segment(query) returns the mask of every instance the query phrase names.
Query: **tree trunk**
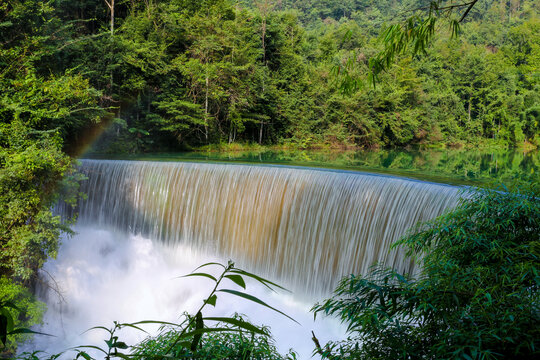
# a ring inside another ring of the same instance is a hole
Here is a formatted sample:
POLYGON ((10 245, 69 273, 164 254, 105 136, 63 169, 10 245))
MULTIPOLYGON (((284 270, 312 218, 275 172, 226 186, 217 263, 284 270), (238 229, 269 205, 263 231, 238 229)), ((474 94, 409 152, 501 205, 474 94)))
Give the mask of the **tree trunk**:
POLYGON ((206 70, 206 77, 205 82, 206 86, 205 93, 205 126, 204 124, 205 130, 205 139, 208 144, 208 117, 209 89, 209 83, 208 70, 206 70))
POLYGON ((114 22, 115 12, 114 14, 115 6, 115 0, 109 0, 111 1, 110 12, 111 10, 110 23, 110 28, 111 36, 115 35, 114 34, 114 22))
POLYGON ((262 22, 262 40, 263 58, 263 63, 266 67, 266 46, 265 42, 266 32, 266 15, 264 15, 262 22))
MULTIPOLYGON (((108 7, 110 11, 110 35, 111 39, 113 38, 114 34, 114 20, 115 12, 114 14, 115 4, 115 0, 105 0, 105 2, 108 7)), ((114 84, 113 71, 111 67, 110 76, 110 89, 111 95, 113 92, 113 86, 114 84)))
POLYGON ((105 0, 105 2, 108 7, 110 11, 110 32, 111 38, 114 34, 114 22, 115 12, 114 14, 115 6, 115 0, 105 0))

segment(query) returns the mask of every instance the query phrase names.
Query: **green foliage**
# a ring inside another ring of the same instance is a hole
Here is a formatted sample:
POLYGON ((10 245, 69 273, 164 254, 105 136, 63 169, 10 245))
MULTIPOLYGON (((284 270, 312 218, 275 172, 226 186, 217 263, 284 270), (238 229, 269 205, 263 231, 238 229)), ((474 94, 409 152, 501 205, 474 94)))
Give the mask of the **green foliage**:
MULTIPOLYGON (((251 333, 242 331, 234 331, 234 326, 227 323, 217 323, 216 326, 225 329, 231 329, 231 331, 225 331, 212 333, 208 332, 202 335, 195 353, 188 352, 185 357, 199 359, 279 359, 294 359, 294 353, 289 353, 285 357, 279 354, 272 341, 268 336, 255 333, 251 333)), ((170 347, 174 340, 178 335, 178 331, 170 328, 166 328, 157 336, 146 340, 137 346, 136 355, 145 358, 149 358, 162 353, 163 349, 170 347)), ((232 319, 244 322, 246 321, 242 316, 235 314, 232 319)))
MULTIPOLYGON (((37 279, 36 272, 49 257, 54 257, 58 249, 60 233, 70 233, 69 222, 62 222, 59 216, 54 216, 51 211, 59 194, 63 194, 68 202, 73 202, 78 193, 78 184, 75 180, 71 159, 60 150, 61 142, 57 133, 30 129, 21 124, 20 120, 10 124, 0 123, 0 248, 0 303, 9 302, 17 305, 17 308, 3 309, 11 313, 15 322, 6 328, 4 334, 31 333, 24 330, 40 321, 40 317, 43 310, 43 304, 37 301, 28 289, 34 285, 37 279)), ((8 338, 6 345, 7 351, 14 351, 16 342, 26 338, 18 335, 8 338)))
POLYGON ((187 1, 115 2, 115 32, 110 35, 108 6, 101 0, 76 2, 9 1, 0 11, 1 39, 0 61, 5 68, 0 75, 0 119, 19 118, 34 129, 57 129, 68 143, 80 140, 80 133, 109 110, 110 126, 94 150, 102 152, 138 152, 186 148, 203 145, 239 142, 257 142, 261 144, 289 144, 302 147, 386 147, 430 144, 483 143, 487 139, 507 147, 538 147, 539 63, 537 4, 533 1, 496 2, 480 1, 453 3, 443 0, 426 3, 415 0, 398 2, 361 0, 339 1, 237 1, 218 0, 201 3, 187 1), (369 85, 377 77, 377 88, 369 85), (348 97, 341 92, 349 86, 348 97))
POLYGON ((68 231, 67 226, 60 221, 60 217, 52 215, 51 208, 56 198, 56 192, 63 177, 72 172, 71 161, 59 148, 59 137, 54 134, 33 131, 23 127, 18 121, 8 125, 2 124, 0 136, 3 141, 0 150, 0 214, 2 220, 0 224, 0 242, 2 249, 0 256, 0 273, 22 281, 29 281, 35 272, 49 256, 55 256, 58 246, 58 238, 61 232, 68 231))
POLYGON ((8 277, 0 277, 0 358, 10 354, 16 347, 16 343, 28 339, 28 334, 36 333, 27 328, 39 322, 46 307, 43 303, 37 301, 28 289, 18 284, 14 284, 8 277))
MULTIPOLYGON (((60 193, 72 204, 78 193, 78 186, 71 158, 63 151, 79 139, 81 131, 95 123, 104 112, 99 105, 100 92, 90 86, 88 79, 74 70, 65 69, 58 71, 48 57, 65 38, 69 25, 63 25, 54 15, 55 9, 51 1, 7 1, 0 5, 0 225, 0 298, 3 314, 0 318, 0 335, 4 344, 6 335, 28 333, 27 327, 39 322, 43 305, 35 300, 28 289, 34 287, 37 280, 36 272, 48 258, 55 256, 59 246, 58 239, 62 233, 69 233, 69 219, 63 222, 59 216, 54 216, 51 211, 60 193), (4 321, 11 317, 14 321, 4 321)), ((6 351, 14 351, 15 341, 24 339, 19 335, 8 338, 6 351)))
POLYGON ((416 232, 397 243, 408 248, 409 254, 422 263, 421 273, 413 277, 397 273, 391 269, 377 267, 366 277, 351 276, 342 280, 333 297, 314 307, 315 314, 322 313, 337 316, 346 324, 351 337, 342 343, 330 343, 318 349, 325 359, 373 359, 404 358, 447 359, 453 358, 474 359, 533 358, 540 353, 539 330, 540 299, 538 289, 540 282, 540 206, 538 189, 531 192, 505 192, 478 190, 469 193, 455 210, 419 227, 416 232))

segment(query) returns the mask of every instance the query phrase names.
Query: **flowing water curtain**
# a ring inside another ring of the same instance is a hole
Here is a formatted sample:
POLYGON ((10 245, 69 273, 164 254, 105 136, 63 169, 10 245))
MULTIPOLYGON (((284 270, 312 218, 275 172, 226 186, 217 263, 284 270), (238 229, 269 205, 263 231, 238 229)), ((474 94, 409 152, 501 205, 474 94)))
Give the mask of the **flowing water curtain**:
POLYGON ((83 160, 81 170, 89 177, 81 189, 88 194, 88 199, 81 204, 79 222, 96 226, 111 227, 133 233, 139 233, 172 245, 182 244, 220 256, 233 259, 246 268, 280 280, 296 292, 316 294, 326 293, 332 289, 340 277, 352 273, 364 273, 376 262, 384 263, 402 271, 414 272, 414 263, 397 250, 391 250, 391 245, 417 223, 439 216, 444 210, 456 206, 460 191, 455 187, 391 177, 352 172, 319 170, 305 168, 197 163, 180 163, 98 160, 83 160))

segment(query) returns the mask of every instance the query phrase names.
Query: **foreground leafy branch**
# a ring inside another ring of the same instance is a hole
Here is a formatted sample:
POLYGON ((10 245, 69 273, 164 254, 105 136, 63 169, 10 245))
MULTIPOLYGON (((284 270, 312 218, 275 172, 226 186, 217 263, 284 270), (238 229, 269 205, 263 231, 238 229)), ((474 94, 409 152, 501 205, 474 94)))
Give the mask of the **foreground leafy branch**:
MULTIPOLYGON (((274 292, 276 289, 287 290, 276 283, 236 267, 230 260, 226 265, 212 262, 201 265, 194 272, 181 277, 202 277, 214 281, 214 286, 194 316, 186 313, 184 320, 178 324, 161 321, 148 320, 131 323, 119 323, 115 321, 112 327, 96 326, 86 331, 100 330, 106 332, 105 346, 87 345, 82 345, 68 350, 75 351, 75 359, 94 360, 97 353, 102 359, 130 359, 199 358, 203 359, 218 358, 216 354, 227 354, 226 358, 251 359, 253 354, 257 354, 256 359, 286 359, 280 355, 272 344, 271 335, 267 328, 254 325, 237 314, 229 317, 218 317, 204 316, 203 311, 208 305, 215 306, 218 298, 218 294, 229 294, 258 304, 279 313, 296 323, 293 318, 256 297, 246 292, 233 289, 223 288, 223 280, 229 280, 237 286, 246 290, 246 279, 250 278, 263 285, 274 292), (139 344, 131 346, 121 339, 119 333, 122 329, 129 328, 144 332, 143 325, 156 324, 161 326, 161 334, 156 337, 150 337, 139 344), (210 273, 199 270, 211 266, 223 268, 218 278, 210 273)), ((32 354, 23 354, 22 358, 28 360, 39 360, 40 351, 32 354)), ((59 358, 62 354, 55 354, 45 358, 50 360, 59 358)), ((286 358, 295 358, 295 352, 290 352, 286 358)))
MULTIPOLYGON (((405 21, 394 23, 384 29, 379 36, 379 40, 384 48, 368 60, 369 71, 367 80, 374 88, 380 81, 380 74, 387 71, 396 61, 397 57, 409 52, 415 55, 426 52, 426 48, 436 34, 441 23, 447 23, 452 38, 457 37, 461 30, 460 25, 465 19, 476 4, 478 0, 454 3, 453 1, 442 0, 430 1, 428 6, 424 6, 413 9, 408 12, 414 14, 407 17, 405 21)), ((343 93, 350 94, 361 88, 361 80, 355 75, 356 59, 351 57, 346 63, 334 69, 334 74, 338 79, 340 89, 343 93)))

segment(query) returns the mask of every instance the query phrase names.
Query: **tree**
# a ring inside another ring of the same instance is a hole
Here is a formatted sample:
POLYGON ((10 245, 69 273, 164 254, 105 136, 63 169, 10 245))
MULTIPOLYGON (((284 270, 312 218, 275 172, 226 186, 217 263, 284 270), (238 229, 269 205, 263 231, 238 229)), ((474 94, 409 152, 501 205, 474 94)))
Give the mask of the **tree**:
POLYGON ((382 32, 381 36, 384 44, 384 50, 369 60, 371 72, 370 77, 371 82, 375 83, 380 73, 388 68, 395 60, 396 56, 405 53, 412 45, 412 50, 413 54, 424 52, 427 45, 431 40, 435 33, 437 23, 443 20, 448 22, 452 36, 458 36, 460 29, 460 25, 467 17, 479 0, 473 0, 469 2, 457 3, 446 0, 438 0, 429 2, 429 6, 423 6, 410 10, 416 14, 406 19, 404 23, 392 25, 382 32), (459 17, 453 17, 457 13, 459 17))

